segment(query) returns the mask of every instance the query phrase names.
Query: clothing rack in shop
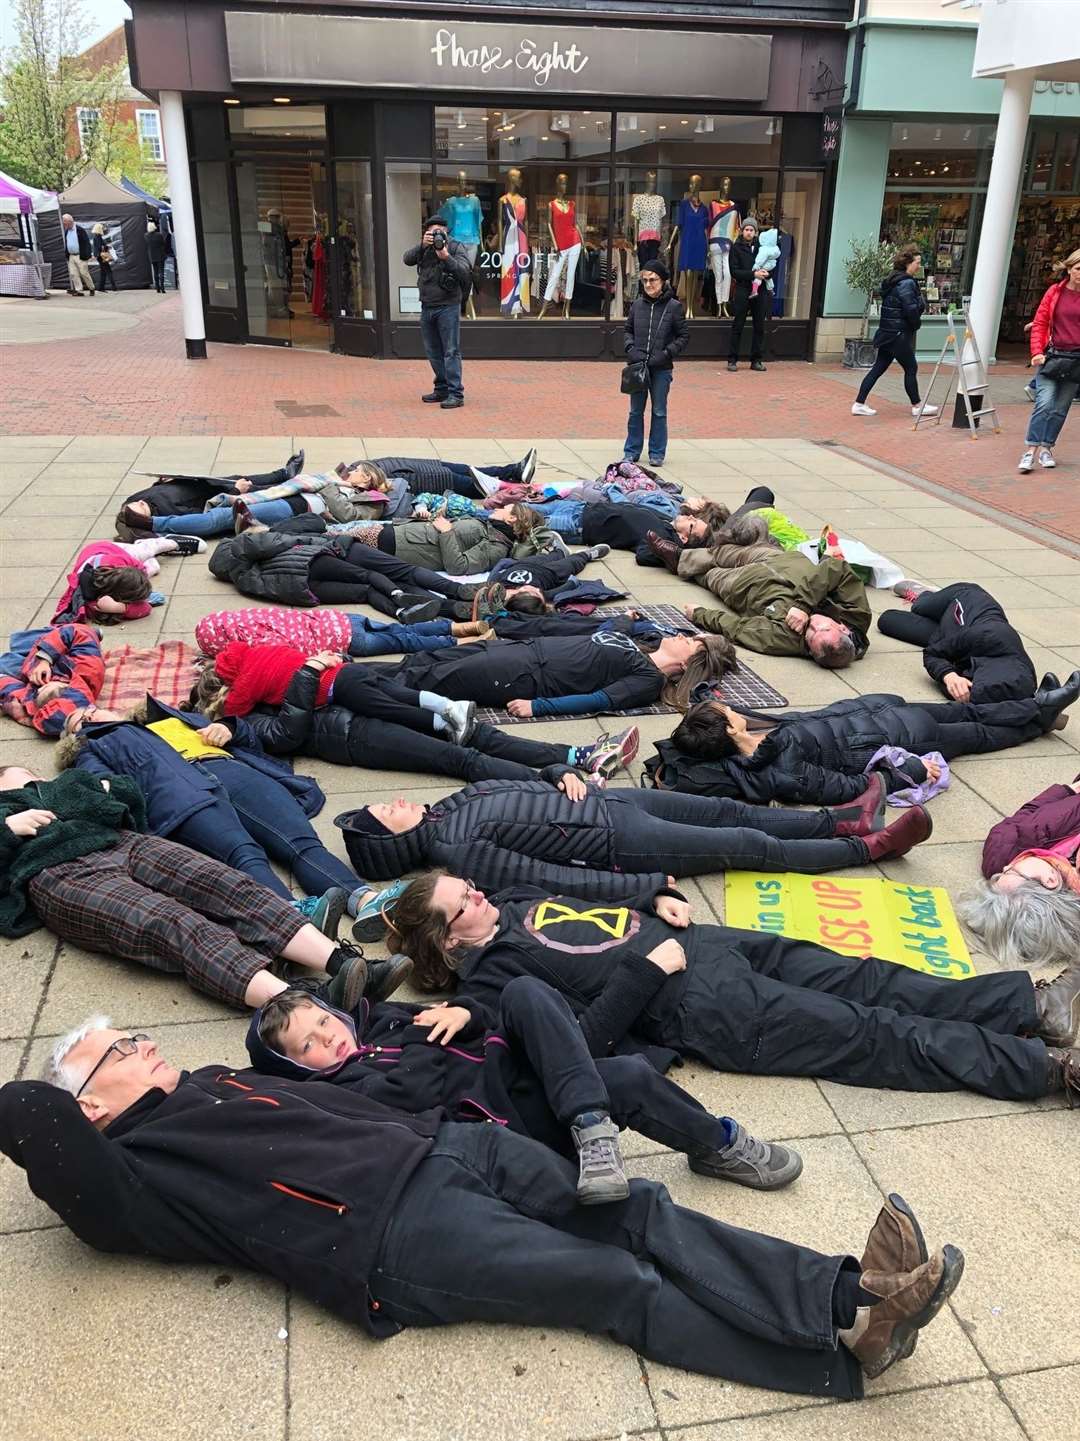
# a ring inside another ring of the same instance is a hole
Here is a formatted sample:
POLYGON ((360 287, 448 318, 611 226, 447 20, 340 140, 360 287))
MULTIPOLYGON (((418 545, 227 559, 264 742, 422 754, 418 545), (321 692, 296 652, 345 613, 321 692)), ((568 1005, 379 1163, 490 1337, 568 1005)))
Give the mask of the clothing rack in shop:
POLYGON ((980 422, 992 416, 992 429, 998 435, 1001 429, 996 409, 991 402, 987 374, 976 339, 969 325, 966 310, 948 310, 949 330, 927 387, 923 405, 915 419, 913 429, 917 430, 921 424, 939 425, 946 411, 955 378, 958 389, 958 406, 962 402, 972 441, 978 439, 980 422), (949 370, 943 397, 935 414, 928 415, 925 407, 931 404, 935 383, 944 364, 949 370))

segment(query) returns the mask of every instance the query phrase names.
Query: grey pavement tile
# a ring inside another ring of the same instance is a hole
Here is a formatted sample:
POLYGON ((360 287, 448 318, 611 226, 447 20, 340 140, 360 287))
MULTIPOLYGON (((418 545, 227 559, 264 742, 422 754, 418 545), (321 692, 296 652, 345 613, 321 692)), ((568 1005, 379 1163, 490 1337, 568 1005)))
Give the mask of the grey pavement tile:
POLYGON ((28 568, 54 567, 56 575, 69 572, 79 549, 79 540, 51 539, 39 540, 35 538, 32 545, 27 545, 25 533, 20 539, 4 539, 0 544, 0 575, 4 575, 10 568, 28 568))
POLYGON ((131 464, 151 438, 144 436, 128 436, 117 434, 83 436, 73 439, 63 450, 62 457, 65 462, 87 460, 100 463, 116 461, 131 464))
POLYGON ((152 1435, 159 1441, 234 1441, 242 1435, 285 1441, 286 1347, 278 1335, 286 1316, 284 1292, 276 1285, 241 1271, 172 1265, 143 1260, 95 1256, 61 1228, 41 1233, 7 1237, 3 1242, 4 1329, 0 1345, 0 1404, 8 1421, 18 1414, 18 1435, 28 1441, 112 1441, 123 1435, 152 1435), (108 1347, 109 1365, 102 1371, 72 1355, 73 1315, 79 1335, 96 1335, 108 1347), (155 1346, 153 1364, 148 1364, 148 1338, 175 1335, 182 1327, 183 1345, 155 1346))
POLYGON ((389 1340, 377 1343, 299 1299, 291 1307, 289 1377, 291 1435, 307 1441, 342 1441, 342 1410, 326 1401, 347 1386, 348 1435, 356 1441, 379 1441, 387 1436, 417 1441, 511 1441, 527 1436, 543 1436, 555 1441, 608 1436, 646 1429, 656 1422, 635 1353, 615 1343, 549 1327, 541 1329, 485 1325, 408 1329, 389 1340))
POLYGON ((695 1425, 677 1433, 681 1441, 780 1441, 851 1441, 856 1434, 863 1441, 910 1441, 914 1437, 963 1437, 965 1441, 1028 1441, 991 1381, 983 1381, 889 1396, 875 1395, 859 1404, 854 1420, 849 1406, 810 1406, 778 1416, 747 1417, 718 1424, 695 1425))
POLYGON ((1006 755, 999 753, 996 758, 980 758, 961 763, 964 783, 985 800, 1005 814, 1011 814, 1050 785, 1067 783, 1073 779, 1077 770, 1076 754, 1064 748, 1056 755, 1035 758, 1029 757, 1026 747, 1006 755))
MULTIPOLYGON (((1047 577, 1060 578, 1063 584, 1071 577, 1080 576, 1080 560, 1072 556, 1045 548, 1019 550, 1013 555, 997 552, 990 554, 990 559, 1000 559, 1001 564, 1019 576, 1039 579, 1047 577)), ((975 547, 981 553, 982 547, 975 547)))
MULTIPOLYGON (((822 1091, 846 1131, 853 1135, 865 1132, 875 1133, 892 1129, 972 1120, 978 1118, 1011 1118, 1031 1112, 1060 1110, 1065 1103, 1058 1097, 1026 1102, 1010 1102, 997 1100, 965 1091, 934 1093, 905 1092, 847 1086, 821 1080, 822 1091)), ((966 984, 962 980, 950 984, 966 984)))
POLYGON ((90 953, 65 943, 55 968, 38 1029, 38 1034, 58 1034, 80 1023, 90 1013, 106 1010, 119 1025, 144 1027, 156 1023, 215 1019, 235 1014, 231 1009, 193 990, 180 975, 170 975, 122 959, 90 953))
MULTIPOLYGON (((973 551, 951 552, 922 552, 916 553, 910 569, 918 571, 920 577, 941 587, 964 580, 977 581, 996 595, 995 580, 1002 578, 1010 578, 1015 574, 996 559, 973 551)), ((890 550, 890 557, 898 562, 911 556, 913 552, 890 550)))
POLYGON ((31 1032, 57 948, 56 937, 42 930, 20 939, 6 940, 3 944, 4 963, 0 969, 0 1037, 27 1037, 31 1032))
MULTIPOLYGON (((43 528, 46 517, 57 517, 58 497, 38 493, 32 487, 4 509, 4 523, 23 522, 35 522, 33 526, 24 525, 23 536, 27 535, 27 530, 43 528)), ((71 493, 63 497, 63 520, 73 525, 85 516, 87 523, 99 514, 101 507, 99 497, 78 493, 71 493)), ((49 525, 50 534, 56 535, 50 518, 49 525)))
POLYGON ((4 458, 0 459, 0 482, 20 487, 32 481, 46 469, 50 463, 49 457, 41 456, 37 458, 17 459, 10 458, 5 444, 4 458))
POLYGON ((16 566, 0 575, 0 595, 6 600, 16 600, 37 603, 42 595, 49 593, 57 588, 64 575, 63 565, 45 567, 16 566))
MULTIPOLYGON (((37 516, 29 516, 25 514, 12 514, 7 510, 0 518, 0 540, 20 542, 25 545, 35 531, 43 527, 29 522, 40 518, 41 514, 48 515, 48 538, 54 542, 69 540, 76 544, 83 539, 94 516, 89 510, 81 510, 77 513, 66 512, 57 516, 55 502, 37 516)), ((96 501, 93 505, 96 515, 96 501)))
POLYGON ((930 1242, 952 1240, 966 1252, 965 1278, 950 1303, 991 1372, 1004 1373, 1080 1362, 1080 1329, 1063 1323, 1063 1298, 1075 1297, 1080 1286, 1080 1190, 1064 1181, 1075 1167, 1076 1119, 1071 1111, 1033 1111, 996 1118, 974 1119, 859 1135, 852 1139, 879 1184, 899 1188, 917 1210, 930 1242))
POLYGON ((951 784, 948 790, 932 800, 930 808, 934 824, 933 839, 937 842, 981 842, 1000 817, 998 811, 967 785, 960 777, 954 766, 951 784))
MULTIPOLYGON (((1016 611, 1046 609, 1060 611, 1077 599, 1076 587, 1064 594, 1059 594, 1052 583, 1046 583, 1041 579, 996 579, 992 586, 987 587, 1012 617, 1016 611)), ((1059 619, 1056 632, 1060 637, 1063 632, 1063 625, 1059 619)), ((1070 627, 1064 628, 1064 634, 1076 634, 1070 627)))
POLYGON ((1080 592, 1080 578, 1074 573, 1064 576, 1053 575, 1049 572, 1045 572, 1039 582, 1042 589, 1071 602, 1075 600, 1080 592))
POLYGON ((1080 1418, 1080 1365, 1059 1368, 1035 1370, 1027 1374, 1006 1377, 999 1380, 1000 1389, 1018 1417, 1031 1441, 1060 1441, 1063 1426, 1067 1427, 1080 1418))

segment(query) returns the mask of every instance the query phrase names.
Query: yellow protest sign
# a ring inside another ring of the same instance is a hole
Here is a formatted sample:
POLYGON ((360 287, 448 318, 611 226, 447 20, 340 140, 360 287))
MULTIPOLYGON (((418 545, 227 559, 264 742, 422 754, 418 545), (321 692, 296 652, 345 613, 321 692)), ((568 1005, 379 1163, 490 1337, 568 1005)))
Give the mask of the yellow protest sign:
POLYGON ((891 960, 939 977, 958 979, 976 974, 946 889, 874 879, 854 879, 786 873, 729 872, 726 877, 726 921, 730 926, 810 941, 842 954, 891 960))

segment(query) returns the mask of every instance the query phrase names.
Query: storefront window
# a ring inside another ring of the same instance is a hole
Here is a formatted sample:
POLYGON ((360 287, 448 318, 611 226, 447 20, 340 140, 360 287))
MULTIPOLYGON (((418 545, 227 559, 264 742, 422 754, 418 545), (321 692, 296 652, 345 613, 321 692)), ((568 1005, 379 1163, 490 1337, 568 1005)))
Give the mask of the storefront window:
POLYGON ((530 161, 569 162, 579 158, 609 154, 612 116, 609 111, 526 110, 479 107, 437 106, 435 110, 435 141, 437 159, 449 161, 490 161, 507 165, 524 164, 530 161))
POLYGON ((1078 149, 1080 149, 1080 130, 1064 131, 1059 138, 1053 187, 1054 191, 1067 193, 1076 190, 1078 171, 1078 149))
POLYGON ((390 317, 395 320, 419 319, 420 303, 416 268, 404 265, 402 255, 421 242, 427 218, 433 213, 431 190, 431 167, 429 162, 389 161, 385 167, 388 271, 389 277, 390 317))
POLYGON ((1036 192, 1045 192, 1050 190, 1052 177, 1056 137, 1056 131, 1049 129, 1040 129, 1035 131, 1032 141, 1029 166, 1027 189, 1036 192))
POLYGON ((283 105, 228 107, 228 118, 230 134, 234 140, 273 138, 323 138, 326 134, 325 111, 323 106, 295 105, 291 103, 283 105))
POLYGON ((339 280, 339 304, 341 317, 371 320, 376 319, 376 300, 374 258, 374 233, 372 211, 371 167, 368 161, 338 162, 335 168, 338 222, 335 246, 339 280))
POLYGON ((822 175, 818 172, 785 171, 778 215, 780 256, 773 274, 774 289, 772 311, 775 318, 806 319, 811 316, 811 301, 822 188, 822 175))
POLYGON ((482 319, 563 316, 569 301, 569 319, 602 318, 608 291, 608 170, 606 166, 560 166, 499 167, 466 162, 438 167, 437 207, 447 218, 450 237, 467 247, 474 266, 473 311, 482 319))
POLYGON ((782 123, 780 117, 760 116, 701 115, 690 113, 653 113, 620 111, 616 118, 615 148, 617 159, 624 163, 658 166, 688 173, 705 168, 725 173, 739 169, 777 168, 779 164, 782 123))
POLYGON ((203 249, 205 263, 208 306, 235 309, 238 305, 232 224, 229 202, 226 166, 224 162, 198 162, 196 166, 203 249))

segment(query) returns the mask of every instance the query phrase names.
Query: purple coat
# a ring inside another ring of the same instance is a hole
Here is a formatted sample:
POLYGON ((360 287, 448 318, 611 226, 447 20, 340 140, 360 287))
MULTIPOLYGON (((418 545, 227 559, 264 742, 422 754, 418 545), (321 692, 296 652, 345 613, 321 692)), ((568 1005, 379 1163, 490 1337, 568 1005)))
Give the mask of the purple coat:
POLYGON ((1014 815, 998 822, 990 831, 984 844, 982 859, 982 872, 987 879, 1000 872, 1022 852, 1031 849, 1046 849, 1073 835, 1080 834, 1080 796, 1067 785, 1057 784, 1051 786, 1020 808, 1014 815))

